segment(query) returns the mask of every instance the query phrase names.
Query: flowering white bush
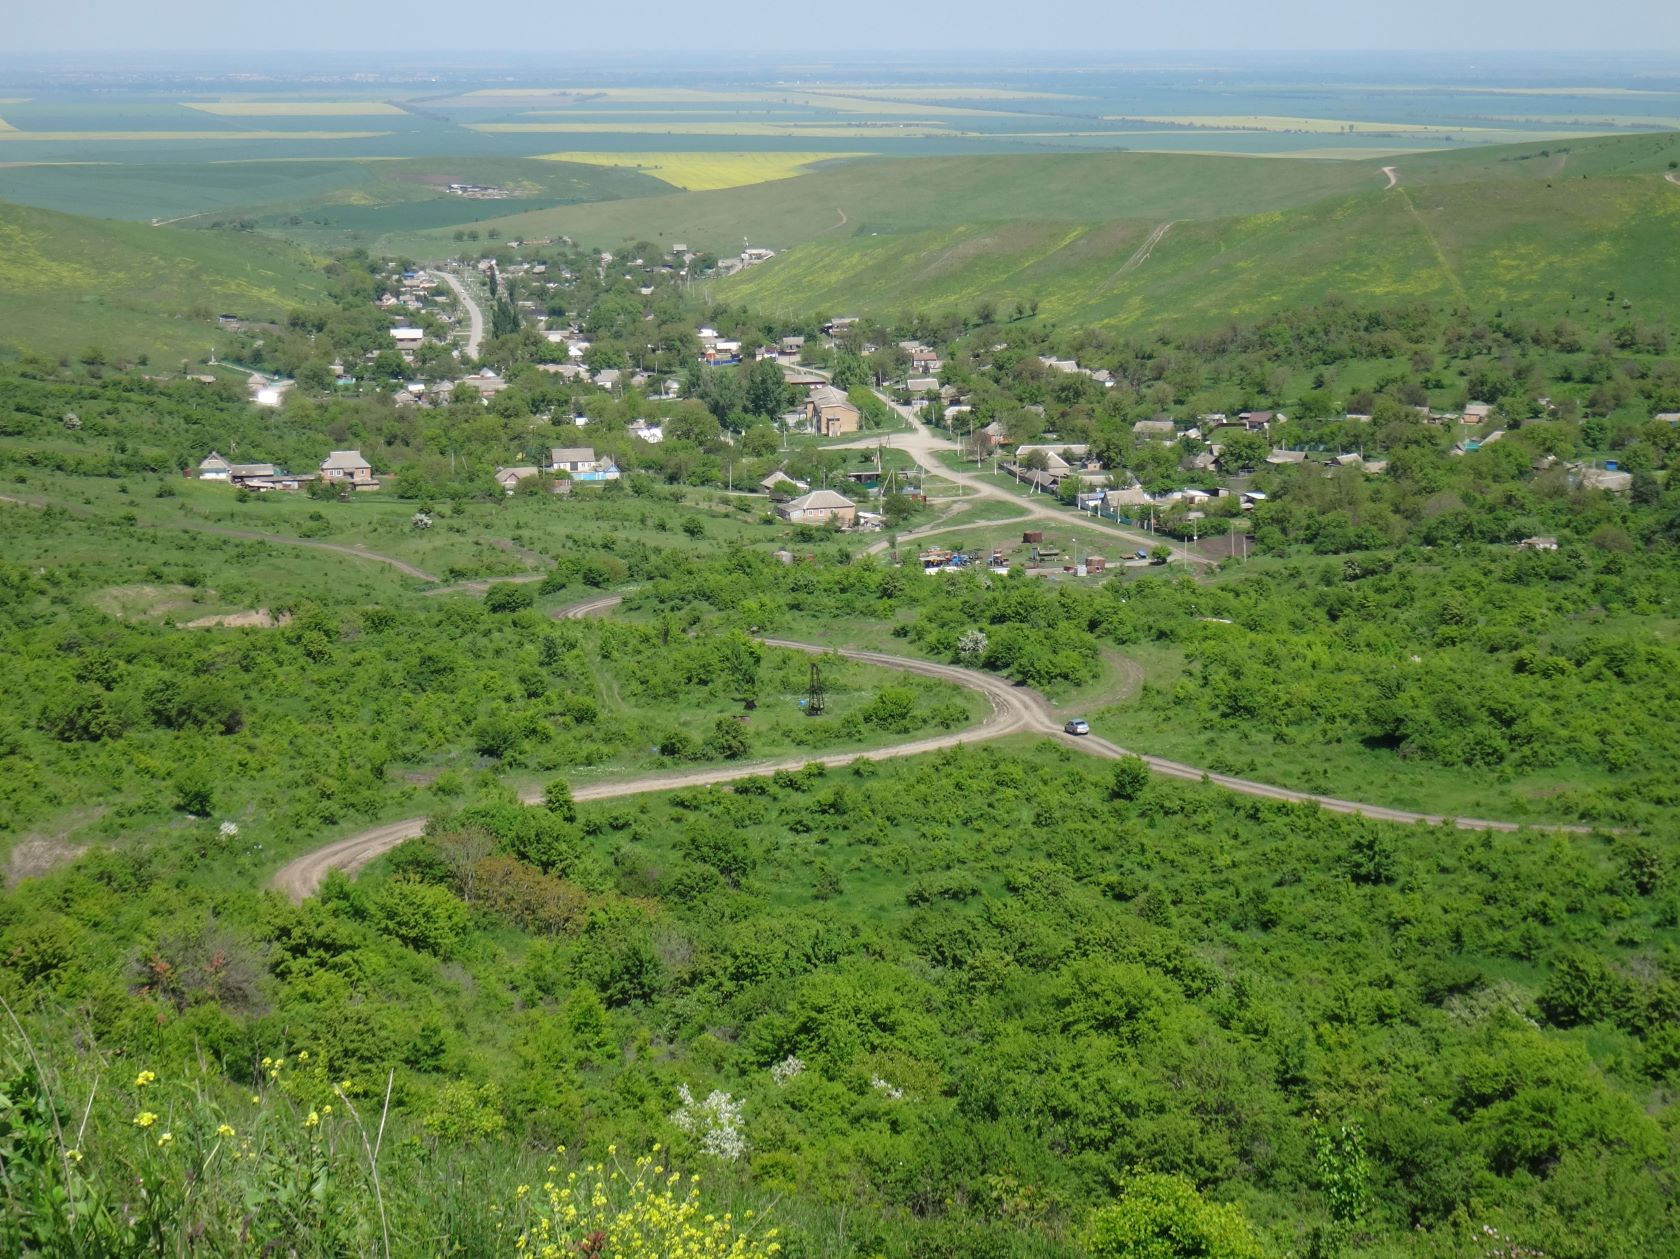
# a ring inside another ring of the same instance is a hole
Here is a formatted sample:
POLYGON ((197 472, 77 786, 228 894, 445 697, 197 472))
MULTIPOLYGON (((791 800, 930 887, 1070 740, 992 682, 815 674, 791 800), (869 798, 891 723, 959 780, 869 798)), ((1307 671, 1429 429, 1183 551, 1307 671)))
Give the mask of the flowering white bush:
POLYGON ((789 1054, 787 1058, 771 1067, 770 1072, 777 1086, 784 1086, 791 1080, 804 1072, 806 1065, 803 1061, 793 1054, 789 1054))
POLYGON ((725 1092, 714 1090, 701 1102, 697 1102, 688 1086, 684 1084, 677 1089, 682 1106, 670 1116, 670 1121, 680 1130, 700 1137, 701 1152, 726 1161, 735 1161, 746 1151, 747 1145, 742 1127, 742 1105, 725 1092))
POLYGON ((221 837, 225 839, 229 839, 236 838, 239 833, 239 829, 236 823, 230 820, 221 822, 218 828, 218 832, 221 837))
POLYGON ((872 1087, 892 1100, 899 1100, 903 1098, 904 1094, 902 1089, 895 1086, 880 1076, 874 1076, 871 1081, 872 1087))
POLYGON ((984 631, 979 629, 973 629, 964 633, 959 639, 957 649, 961 659, 970 663, 976 663, 984 657, 988 646, 988 638, 984 631))

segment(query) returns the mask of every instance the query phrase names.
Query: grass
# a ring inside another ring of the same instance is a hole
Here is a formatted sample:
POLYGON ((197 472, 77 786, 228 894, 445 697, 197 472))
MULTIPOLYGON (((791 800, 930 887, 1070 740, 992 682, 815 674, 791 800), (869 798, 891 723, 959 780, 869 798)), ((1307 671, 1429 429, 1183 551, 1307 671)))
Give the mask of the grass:
POLYGON ((323 101, 278 100, 266 101, 237 99, 224 99, 211 102, 180 102, 186 108, 222 117, 327 117, 350 116, 402 116, 405 111, 388 102, 371 100, 323 101))
POLYGON ((800 176, 821 163, 868 156, 860 153, 784 152, 762 151, 730 153, 690 152, 657 153, 629 152, 610 153, 566 152, 543 155, 545 160, 636 170, 685 191, 703 191, 755 185, 800 176))
POLYGON ((202 355, 210 343, 207 322, 224 309, 249 317, 277 317, 294 305, 320 296, 324 280, 308 258, 287 246, 259 237, 187 232, 128 223, 107 222, 0 204, 0 345, 52 354, 78 352, 93 344, 116 356, 145 351, 202 355))
MULTIPOLYGON (((1500 778, 1489 773, 1397 758, 1391 750, 1367 748, 1360 744, 1288 744, 1261 737, 1248 730, 1219 731, 1201 727, 1135 699, 1094 710, 1090 716, 1097 733, 1130 749, 1280 786, 1384 806, 1445 815, 1516 821, 1570 822, 1577 819, 1553 808, 1549 802, 1560 786, 1556 772, 1500 778)), ((1134 644, 1125 650, 1142 667, 1149 687, 1169 690, 1180 679, 1194 676, 1181 651, 1151 644, 1134 644)), ((1568 785, 1573 791, 1614 790, 1614 775, 1575 775, 1568 785)))
POLYGON ((1358 294, 1362 300, 1448 301, 1486 309, 1515 304, 1531 315, 1560 315, 1613 292, 1645 308, 1680 293, 1680 261, 1666 245, 1680 221, 1680 200, 1658 178, 1643 174, 1564 179, 1492 178, 1419 184, 1403 162, 1401 188, 1389 194, 1379 187, 1290 209, 1215 220, 1179 220, 1140 266, 1124 264, 1154 225, 1136 218, 1074 225, 1059 222, 974 223, 877 237, 836 236, 804 243, 718 289, 728 298, 773 312, 799 307, 887 316, 1002 299, 1039 299, 1041 316, 1058 323, 1130 327, 1156 323, 1166 311, 1178 323, 1206 327, 1320 300, 1328 293, 1358 294))
POLYGON ((875 237, 980 224, 1042 223, 1089 224, 1096 206, 1106 217, 1132 219, 1200 218, 1289 208, 1383 181, 1371 168, 1355 164, 1263 162, 1234 158, 1090 153, 1084 154, 895 158, 850 163, 840 170, 820 170, 796 180, 597 207, 565 207, 509 217, 497 223, 508 237, 567 234, 586 243, 612 245, 627 239, 677 239, 711 250, 735 248, 743 235, 781 249, 818 238, 879 244, 875 237))

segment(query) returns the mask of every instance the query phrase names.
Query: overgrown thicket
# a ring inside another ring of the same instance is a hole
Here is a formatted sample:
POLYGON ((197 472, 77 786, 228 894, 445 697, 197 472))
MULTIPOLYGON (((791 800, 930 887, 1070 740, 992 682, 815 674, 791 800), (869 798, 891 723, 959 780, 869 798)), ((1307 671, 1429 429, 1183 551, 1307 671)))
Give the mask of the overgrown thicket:
MULTIPOLYGON (((523 1148, 652 1150, 704 1176, 708 1198, 773 1209, 789 1255, 1352 1254, 1646 1256, 1675 1247, 1680 923, 1669 844, 1597 837, 1402 829, 1119 772, 1059 748, 958 751, 903 765, 795 772, 630 803, 520 807, 495 794, 470 799, 374 873, 298 907, 181 878, 177 852, 101 856, 0 899, 0 989, 76 1087, 61 1123, 74 1128, 88 1079, 66 1067, 72 1036, 98 1048, 106 1079, 74 1170, 110 1202, 132 1199, 131 1174, 159 1175, 158 1133, 208 1150, 216 1128, 275 1130, 263 1158, 304 1159, 329 1123, 344 1159, 321 1188, 343 1211, 344 1245, 378 1253, 359 1140, 331 1086, 347 1078, 363 1124, 394 1071, 392 1147, 379 1165, 397 1254, 492 1246, 493 1213, 516 1194, 523 1148), (140 1068, 174 1090, 134 1093, 140 1068)), ((232 1219, 233 1177, 211 1176, 195 1210, 232 1219)), ((287 1217, 268 1191, 251 1202, 257 1237, 287 1217)), ((31 1139, 50 1154, 55 1138, 38 1118, 31 1139)))
MULTIPOLYGON (((552 620, 533 606, 533 585, 493 586, 484 599, 463 595, 358 608, 335 601, 330 591, 290 609, 290 623, 270 630, 202 632, 112 618, 86 604, 91 573, 78 565, 33 568, 0 563, 0 827, 15 835, 76 805, 108 810, 111 835, 167 824, 185 814, 205 820, 194 842, 234 847, 260 863, 262 851, 355 819, 373 817, 415 794, 417 780, 447 799, 478 771, 585 771, 603 766, 729 760, 851 744, 966 723, 970 705, 950 686, 835 661, 826 671, 832 711, 819 723, 804 718, 796 703, 809 684, 807 657, 762 647, 738 634, 713 636, 682 617, 643 627, 552 620)), ((582 552, 558 566, 543 589, 556 594, 627 566, 582 552)), ((197 586, 204 580, 186 560, 156 566, 154 580, 197 586)), ((7 526, 51 531, 65 522, 8 508, 7 526)))

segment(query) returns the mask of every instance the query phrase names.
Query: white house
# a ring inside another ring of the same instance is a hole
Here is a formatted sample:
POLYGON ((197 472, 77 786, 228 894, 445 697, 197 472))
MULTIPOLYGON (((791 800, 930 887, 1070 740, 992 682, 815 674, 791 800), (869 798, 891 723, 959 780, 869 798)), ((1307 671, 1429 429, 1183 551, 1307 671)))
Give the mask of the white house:
POLYGON ((198 479, 225 482, 230 479, 231 463, 214 450, 198 465, 198 479))

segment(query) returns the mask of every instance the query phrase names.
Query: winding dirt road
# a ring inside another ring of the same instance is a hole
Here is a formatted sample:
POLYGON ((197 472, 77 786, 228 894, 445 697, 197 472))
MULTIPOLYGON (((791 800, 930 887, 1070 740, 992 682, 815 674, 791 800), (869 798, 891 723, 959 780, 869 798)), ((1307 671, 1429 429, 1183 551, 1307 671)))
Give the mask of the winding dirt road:
POLYGON ((1393 166, 1386 166, 1381 168, 1381 172, 1386 176, 1388 181, 1385 187, 1384 191, 1394 188, 1398 182, 1397 168, 1393 166))
MULTIPOLYGON (((1275 801, 1315 805, 1333 812, 1404 824, 1453 825, 1462 830, 1511 832, 1521 829, 1517 823, 1414 812, 1307 793, 1204 770, 1164 758, 1135 753, 1098 736, 1073 737, 1062 731, 1063 719, 1040 693, 977 670, 866 650, 830 647, 777 638, 764 638, 766 645, 818 655, 830 655, 947 681, 983 694, 991 705, 989 715, 965 730, 869 750, 714 767, 577 786, 572 791, 576 801, 590 801, 725 783, 816 763, 835 769, 862 759, 879 760, 912 756, 1017 734, 1036 734, 1055 738, 1078 750, 1110 760, 1137 754, 1154 773, 1190 782, 1204 782, 1246 795, 1275 801)), ((426 818, 410 818, 376 827, 325 845, 293 860, 275 873, 270 885, 296 901, 315 893, 329 872, 336 869, 350 875, 398 845, 423 833, 426 818)), ((601 595, 555 612, 556 619, 580 619, 608 612, 623 600, 617 595, 601 595)), ((1590 827, 1532 824, 1529 829, 1589 834, 1590 827)), ((526 804, 540 803, 543 792, 534 789, 520 794, 526 804)))

